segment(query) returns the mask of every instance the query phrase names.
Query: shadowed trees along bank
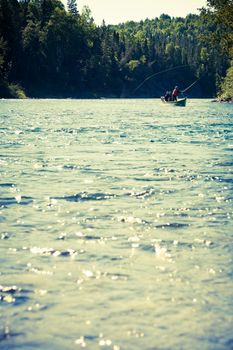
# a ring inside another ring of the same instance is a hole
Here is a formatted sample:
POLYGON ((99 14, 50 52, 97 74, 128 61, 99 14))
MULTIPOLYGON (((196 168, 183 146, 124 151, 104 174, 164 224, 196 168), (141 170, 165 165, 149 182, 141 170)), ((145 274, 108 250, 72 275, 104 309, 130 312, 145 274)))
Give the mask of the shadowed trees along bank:
POLYGON ((207 9, 203 9, 202 13, 203 13, 208 21, 217 21, 221 29, 216 31, 212 33, 211 40, 214 46, 218 42, 220 42, 222 50, 226 53, 228 58, 229 58, 228 63, 229 68, 228 69, 225 77, 221 80, 219 88, 219 92, 222 98, 233 97, 233 15, 233 0, 208 0, 208 5, 207 9))
POLYGON ((222 12, 210 2, 211 10, 202 12, 198 15, 189 15, 185 18, 172 18, 164 13, 158 18, 136 22, 131 21, 117 25, 105 25, 97 26, 94 22, 89 8, 85 7, 80 11, 78 4, 75 0, 67 0, 67 10, 60 0, 0 0, 0 97, 24 97, 24 92, 30 97, 141 97, 159 97, 166 90, 178 85, 184 88, 198 78, 202 78, 198 82, 189 92, 190 96, 199 97, 207 97, 214 96, 221 81, 230 65, 230 33, 226 33, 227 18, 222 19, 222 12), (141 87, 137 88, 146 78, 151 76, 141 87), (218 15, 210 15, 210 11, 218 13, 218 15), (211 40, 217 36, 220 40, 211 40), (167 71, 158 75, 154 73, 167 71))

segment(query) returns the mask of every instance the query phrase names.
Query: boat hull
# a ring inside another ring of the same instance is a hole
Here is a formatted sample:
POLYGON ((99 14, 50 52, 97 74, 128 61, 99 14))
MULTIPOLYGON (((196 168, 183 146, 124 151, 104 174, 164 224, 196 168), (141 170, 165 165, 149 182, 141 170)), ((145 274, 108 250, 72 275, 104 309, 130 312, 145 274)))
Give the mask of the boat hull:
POLYGON ((165 99, 163 98, 161 98, 161 102, 162 101, 164 105, 175 106, 185 107, 186 105, 187 98, 183 98, 176 101, 165 101, 165 99))

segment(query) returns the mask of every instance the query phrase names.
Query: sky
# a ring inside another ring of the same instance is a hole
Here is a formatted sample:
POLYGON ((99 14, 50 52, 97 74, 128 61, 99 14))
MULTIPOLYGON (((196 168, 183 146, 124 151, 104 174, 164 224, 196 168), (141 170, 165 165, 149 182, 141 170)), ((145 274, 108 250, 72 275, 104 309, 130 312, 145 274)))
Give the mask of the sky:
MULTIPOLYGON (((94 19, 96 24, 100 25, 104 19, 106 24, 116 24, 130 20, 139 21, 147 18, 151 19, 159 16, 163 13, 168 14, 173 17, 184 17, 190 13, 199 13, 198 9, 206 5, 207 0, 77 0, 77 3, 79 11, 86 5, 90 8, 92 16, 94 19)), ((65 5, 67 0, 62 0, 65 5)))

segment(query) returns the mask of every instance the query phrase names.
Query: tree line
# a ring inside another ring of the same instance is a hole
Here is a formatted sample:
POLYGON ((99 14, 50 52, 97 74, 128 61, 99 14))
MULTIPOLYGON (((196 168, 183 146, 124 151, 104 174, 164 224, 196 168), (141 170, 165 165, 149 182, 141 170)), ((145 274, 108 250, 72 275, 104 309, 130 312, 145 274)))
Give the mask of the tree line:
MULTIPOLYGON (((96 25, 93 19, 89 7, 84 7, 81 12, 75 0, 67 0, 67 10, 60 0, 0 0, 0 97, 68 97, 97 98, 102 96, 109 97, 158 97, 176 84, 184 88, 199 78, 198 82, 189 92, 191 96, 202 97, 208 97, 216 95, 217 91, 227 86, 227 79, 223 83, 222 78, 232 70, 230 62, 232 42, 231 31, 229 27, 228 11, 224 11, 216 5, 219 1, 209 0, 209 7, 198 15, 191 14, 185 17, 172 18, 168 15, 162 14, 159 18, 149 19, 138 22, 130 21, 116 25, 107 25, 103 22, 101 26, 96 25)), ((225 0, 226 4, 232 2, 225 0)))

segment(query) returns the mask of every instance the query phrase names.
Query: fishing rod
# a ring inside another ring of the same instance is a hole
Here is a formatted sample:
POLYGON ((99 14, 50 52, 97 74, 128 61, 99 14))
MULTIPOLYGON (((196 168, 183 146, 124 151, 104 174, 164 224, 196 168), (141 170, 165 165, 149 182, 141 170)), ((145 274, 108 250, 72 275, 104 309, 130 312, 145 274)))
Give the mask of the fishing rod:
POLYGON ((153 77, 160 74, 170 71, 175 70, 181 68, 187 67, 190 65, 181 65, 171 68, 160 71, 153 74, 148 77, 134 89, 133 94, 147 81, 153 77))
POLYGON ((183 93, 187 91, 201 79, 202 78, 198 78, 198 79, 194 81, 191 85, 189 85, 186 89, 182 90, 182 94, 183 93))

